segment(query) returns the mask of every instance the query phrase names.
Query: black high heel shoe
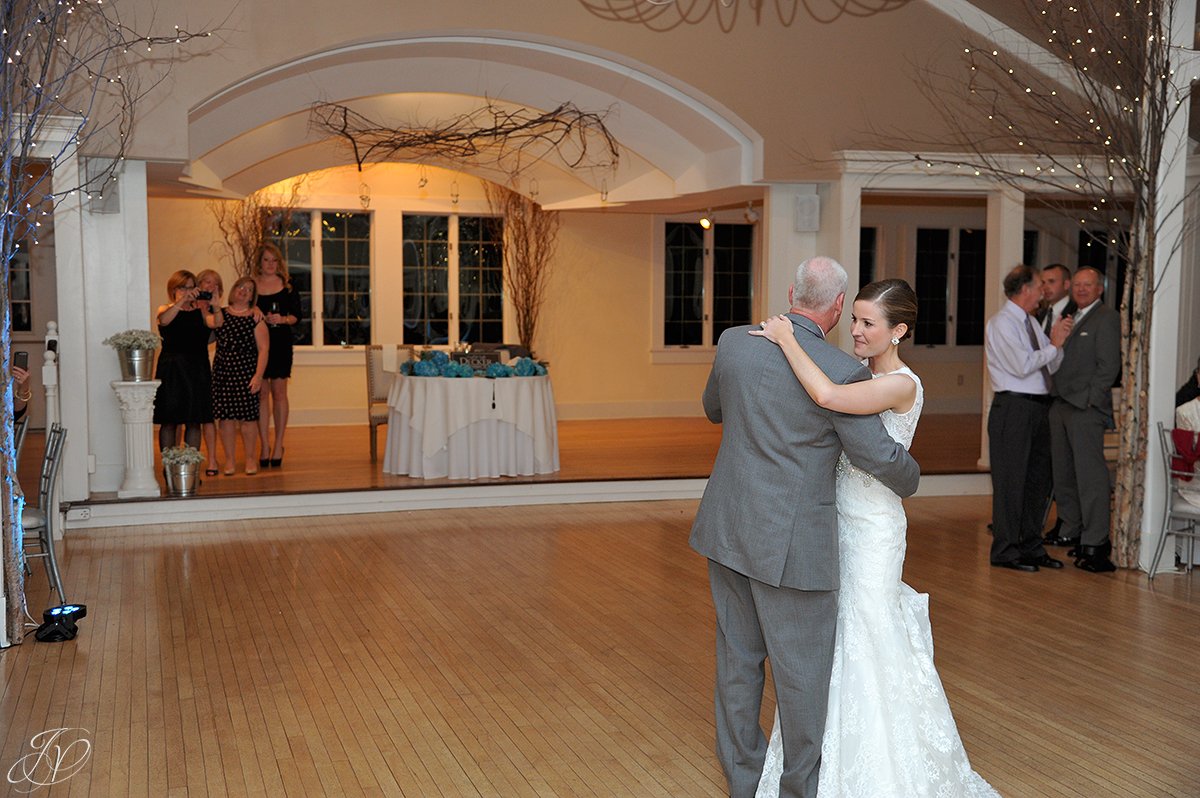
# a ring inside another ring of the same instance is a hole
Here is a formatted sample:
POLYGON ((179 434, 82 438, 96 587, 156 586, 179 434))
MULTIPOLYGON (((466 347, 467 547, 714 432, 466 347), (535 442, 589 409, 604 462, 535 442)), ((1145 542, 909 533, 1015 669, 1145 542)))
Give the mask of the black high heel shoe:
POLYGON ((261 468, 271 467, 273 461, 267 458, 259 458, 259 464, 261 468))
POLYGON ((283 455, 285 452, 285 447, 281 447, 281 456, 278 458, 271 458, 269 461, 270 467, 281 467, 283 460, 283 455))

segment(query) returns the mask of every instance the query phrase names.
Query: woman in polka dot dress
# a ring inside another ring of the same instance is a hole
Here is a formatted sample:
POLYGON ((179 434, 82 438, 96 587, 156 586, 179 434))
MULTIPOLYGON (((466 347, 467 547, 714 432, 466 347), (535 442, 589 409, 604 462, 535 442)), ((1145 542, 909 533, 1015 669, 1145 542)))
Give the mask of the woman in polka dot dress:
POLYGON ((224 323, 217 331, 212 384, 214 416, 219 423, 225 457, 224 473, 231 476, 235 470, 235 426, 240 423, 246 464, 245 474, 257 474, 256 442, 258 433, 259 393, 267 360, 269 339, 262 312, 255 307, 256 289, 253 277, 242 277, 235 282, 230 292, 229 304, 224 313, 224 323))

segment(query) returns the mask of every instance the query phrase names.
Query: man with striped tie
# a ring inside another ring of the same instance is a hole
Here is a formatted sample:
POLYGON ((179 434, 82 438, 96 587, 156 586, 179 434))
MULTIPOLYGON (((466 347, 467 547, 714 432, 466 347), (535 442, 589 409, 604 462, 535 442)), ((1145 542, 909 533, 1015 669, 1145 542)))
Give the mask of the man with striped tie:
POLYGON ((1062 568, 1062 562, 1047 555, 1040 532, 1051 487, 1050 437, 1049 422, 1051 375, 1062 362, 1062 347, 1071 329, 1072 320, 1066 317, 1052 326, 1049 338, 1035 322, 1033 315, 1041 299, 1041 272, 1030 266, 1018 265, 1004 278, 1003 287, 1007 300, 1001 310, 988 320, 985 332, 985 348, 988 371, 994 393, 988 419, 989 449, 993 490, 993 542, 989 559, 993 566, 1028 572, 1038 571, 1040 567, 1062 568))

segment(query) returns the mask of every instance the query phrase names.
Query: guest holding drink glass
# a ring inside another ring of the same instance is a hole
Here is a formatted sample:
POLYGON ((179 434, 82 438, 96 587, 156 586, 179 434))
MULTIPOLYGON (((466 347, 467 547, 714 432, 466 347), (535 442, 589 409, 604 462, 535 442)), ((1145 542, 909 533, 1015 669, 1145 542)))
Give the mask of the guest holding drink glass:
POLYGON ((155 396, 153 422, 160 425, 159 436, 160 449, 178 446, 181 426, 185 444, 198 448, 201 441, 201 425, 212 422, 211 375, 207 348, 211 330, 219 328, 224 321, 221 309, 212 307, 202 308, 198 303, 200 291, 195 275, 185 269, 171 275, 166 286, 170 303, 159 307, 156 314, 162 347, 156 368, 155 378, 161 381, 155 396))
POLYGON ((257 307, 263 312, 268 327, 270 346, 263 387, 259 399, 260 467, 281 467, 284 453, 284 438, 289 412, 289 406, 287 390, 293 362, 293 326, 299 322, 301 311, 300 296, 291 284, 285 259, 280 249, 275 244, 265 243, 253 267, 253 275, 258 294, 257 307), (274 437, 269 437, 269 426, 274 420, 274 437))

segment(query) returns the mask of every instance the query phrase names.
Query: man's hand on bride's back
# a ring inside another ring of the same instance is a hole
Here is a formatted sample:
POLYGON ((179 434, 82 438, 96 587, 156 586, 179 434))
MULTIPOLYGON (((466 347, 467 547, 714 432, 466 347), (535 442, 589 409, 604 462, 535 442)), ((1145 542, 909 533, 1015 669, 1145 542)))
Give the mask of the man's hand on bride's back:
POLYGON ((761 329, 749 329, 749 335, 764 337, 778 345, 785 338, 794 338, 793 324, 785 315, 775 315, 760 324, 761 329))

